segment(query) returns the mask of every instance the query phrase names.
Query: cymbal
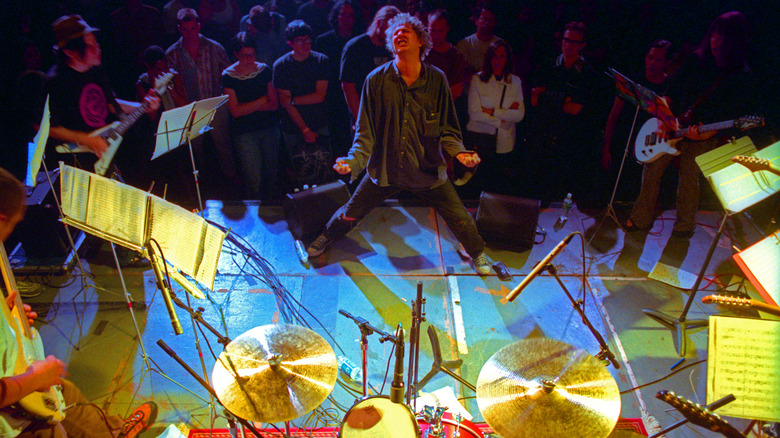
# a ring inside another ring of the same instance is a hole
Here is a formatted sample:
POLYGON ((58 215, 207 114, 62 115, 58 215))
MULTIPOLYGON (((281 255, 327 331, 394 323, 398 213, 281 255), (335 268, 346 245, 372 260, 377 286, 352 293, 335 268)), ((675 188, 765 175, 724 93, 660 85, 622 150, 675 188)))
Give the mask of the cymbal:
POLYGON ((562 342, 545 338, 518 341, 503 348, 494 354, 481 369, 477 385, 477 404, 486 422, 503 438, 548 437, 576 437, 591 438, 606 437, 613 429, 619 416, 621 403, 617 384, 603 363, 583 350, 562 342))
POLYGON ((300 326, 280 324, 256 327, 242 334, 229 343, 219 357, 212 372, 212 383, 221 403, 237 416, 253 421, 270 423, 292 420, 318 407, 332 391, 338 375, 338 367, 335 354, 330 345, 316 332, 300 326))
POLYGON ((625 430, 621 429, 621 430, 616 429, 611 432, 608 436, 608 438, 630 438, 643 437, 643 435, 639 433, 633 431, 625 430))

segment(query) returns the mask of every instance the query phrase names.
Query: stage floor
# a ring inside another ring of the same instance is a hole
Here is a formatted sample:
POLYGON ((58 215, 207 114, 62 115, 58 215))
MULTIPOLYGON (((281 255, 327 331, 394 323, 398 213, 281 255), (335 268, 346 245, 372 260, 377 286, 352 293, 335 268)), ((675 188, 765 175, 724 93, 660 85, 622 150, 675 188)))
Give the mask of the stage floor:
MULTIPOLYGON (((381 330, 392 332, 399 323, 409 329, 418 281, 422 286, 426 306, 420 344, 419 379, 431 371, 432 349, 426 332, 429 325, 437 331, 444 360, 462 359, 458 375, 475 386, 482 367, 496 351, 518 340, 542 337, 563 341, 596 356, 600 348, 557 282, 547 272, 532 281, 517 299, 508 303, 504 297, 569 233, 580 232, 553 262, 562 281, 574 297, 584 301, 584 312, 618 358, 621 368, 607 367, 621 391, 621 418, 642 418, 649 432, 673 424, 684 417, 653 395, 664 388, 695 402, 706 404, 707 327, 688 331, 686 360, 671 373, 670 368, 679 361, 672 332, 646 316, 641 309, 656 309, 678 317, 689 294, 669 283, 681 282, 688 287, 699 272, 722 215, 700 211, 695 235, 689 240, 671 237, 674 211, 665 211, 648 234, 642 232, 624 233, 609 219, 601 223, 597 215, 574 209, 563 228, 554 226, 558 214, 556 209, 542 209, 538 226, 546 232, 544 241, 521 253, 490 248, 486 252, 492 260, 505 262, 515 279, 502 282, 495 274, 481 278, 458 252, 459 244, 432 208, 394 203, 376 209, 351 232, 308 266, 299 262, 281 207, 235 202, 208 201, 206 217, 247 241, 273 268, 276 277, 288 292, 286 302, 342 355, 360 363, 359 327, 338 310, 359 316, 381 330)), ((147 304, 128 312, 120 278, 107 243, 97 254, 82 262, 88 275, 80 276, 78 267, 68 276, 18 278, 46 284, 37 296, 25 299, 41 314, 37 325, 48 353, 67 361, 71 378, 93 402, 123 416, 132 406, 151 399, 161 407, 157 425, 142 436, 156 436, 172 423, 194 428, 226 427, 222 409, 214 407, 207 392, 156 344, 162 340, 201 376, 209 376, 222 347, 210 333, 195 333, 188 313, 177 311, 185 333, 175 337, 151 268, 124 268, 121 275, 134 301, 147 304), (202 363, 197 351, 198 343, 204 352, 202 363), (137 338, 133 315, 142 339, 137 338)), ((204 319, 232 339, 256 326, 285 322, 291 311, 280 303, 268 284, 260 281, 239 250, 224 245, 214 289, 205 300, 189 299, 192 307, 201 307, 204 319)), ((762 313, 701 304, 701 298, 725 287, 758 296, 731 259, 735 246, 742 248, 762 238, 753 225, 738 217, 731 220, 706 271, 706 278, 687 318, 705 320, 713 314, 774 318, 762 313)), ((292 421, 294 427, 337 426, 355 400, 356 383, 350 383, 352 393, 338 384, 321 410, 292 421)), ((368 374, 370 386, 388 395, 392 372, 391 346, 374 335, 368 337, 368 374), (391 368, 386 385, 382 385, 389 359, 391 368)), ((477 423, 483 421, 473 391, 441 372, 423 388, 424 393, 450 386, 477 423)), ((666 435, 670 437, 721 436, 690 423, 666 435)), ((742 430, 749 421, 727 418, 742 430)), ((186 293, 174 283, 176 295, 185 300, 186 293)))

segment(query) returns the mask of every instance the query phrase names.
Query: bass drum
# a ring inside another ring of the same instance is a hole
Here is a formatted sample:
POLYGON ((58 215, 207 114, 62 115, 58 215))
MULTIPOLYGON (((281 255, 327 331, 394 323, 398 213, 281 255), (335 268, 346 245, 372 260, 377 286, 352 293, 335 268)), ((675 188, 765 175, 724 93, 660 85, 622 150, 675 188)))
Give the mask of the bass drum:
MULTIPOLYGON (((443 438, 483 438, 483 435, 475 424, 469 420, 463 419, 458 423, 449 412, 444 412, 441 422, 443 426, 443 438)), ((430 424, 420 417, 417 420, 420 425, 420 427, 424 437, 426 432, 430 428, 430 424)))
POLYGON ((420 430, 410 409, 404 404, 392 403, 388 396, 368 396, 358 401, 349 409, 341 423, 339 437, 344 438, 420 438, 420 430))

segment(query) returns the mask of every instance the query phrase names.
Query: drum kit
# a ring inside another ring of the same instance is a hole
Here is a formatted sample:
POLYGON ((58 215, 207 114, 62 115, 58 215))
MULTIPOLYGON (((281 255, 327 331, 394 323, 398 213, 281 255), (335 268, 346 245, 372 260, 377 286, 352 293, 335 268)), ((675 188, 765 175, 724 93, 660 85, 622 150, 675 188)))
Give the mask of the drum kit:
MULTIPOLYGON (((505 438, 544 437, 607 437, 615 426, 620 410, 620 397, 617 384, 602 362, 583 350, 565 343, 545 338, 536 338, 514 342, 495 353, 482 368, 478 378, 476 399, 479 409, 487 423, 498 436, 505 438)), ((249 330, 230 342, 219 357, 212 372, 212 384, 220 402, 237 417, 257 422, 288 422, 317 408, 334 388, 339 372, 335 353, 327 341, 314 331, 295 325, 280 324, 262 326, 249 330)), ((358 400, 347 412, 340 424, 340 438, 396 437, 401 438, 487 438, 476 426, 468 420, 450 415, 444 408, 425 406, 417 416, 407 403, 393 401, 385 395, 372 395, 358 400)))

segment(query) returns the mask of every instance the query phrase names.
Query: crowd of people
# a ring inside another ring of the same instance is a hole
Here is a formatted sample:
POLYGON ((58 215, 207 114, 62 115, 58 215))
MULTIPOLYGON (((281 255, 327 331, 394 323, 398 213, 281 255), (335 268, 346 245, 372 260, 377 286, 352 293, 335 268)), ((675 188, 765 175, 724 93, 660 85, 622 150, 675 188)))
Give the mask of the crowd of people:
MULTIPOLYGON (((353 146, 363 83, 370 72, 394 58, 384 41, 388 22, 399 13, 409 13, 425 25, 433 46, 422 61, 444 71, 466 148, 480 152, 482 162, 470 183, 456 189, 462 197, 476 198, 482 190, 553 201, 571 192, 579 202, 605 203, 615 182, 631 124, 631 113, 604 72, 610 66, 663 95, 677 72, 693 58, 702 58, 704 10, 694 19, 673 21, 674 7, 660 0, 633 5, 612 2, 608 5, 592 0, 545 2, 350 0, 273 0, 263 3, 229 0, 128 1, 109 12, 110 2, 96 9, 73 2, 20 10, 14 15, 21 31, 14 45, 21 66, 10 80, 26 93, 13 98, 21 104, 8 118, 19 120, 22 129, 11 138, 13 151, 2 164, 23 178, 27 142, 34 134, 45 94, 51 95, 53 138, 61 143, 81 140, 100 155, 106 146, 84 135, 134 108, 133 102, 149 102, 147 114, 126 135, 115 160, 125 182, 147 189, 153 180, 160 192, 167 182, 169 197, 176 202, 193 204, 195 197, 188 152, 182 148, 151 161, 160 112, 204 99, 226 94, 228 101, 216 113, 209 132, 193 141, 196 163, 210 196, 273 201, 298 188, 329 182, 341 176, 330 167, 353 146), (75 58, 90 68, 78 74, 96 85, 102 95, 88 105, 63 91, 72 90, 73 70, 62 67, 75 58), (174 75, 164 95, 152 94, 157 76, 169 72, 174 75), (56 13, 71 19, 51 29, 56 13), (81 22, 80 28, 62 29, 62 25, 81 22), (47 52, 53 41, 54 57, 47 52)), ((639 195, 642 166, 628 157, 618 197, 630 202, 639 195)), ((767 110, 764 104, 750 95, 750 114, 767 110)), ((49 163, 75 160, 48 150, 49 163)), ((95 157, 76 157, 84 167, 95 157)))

